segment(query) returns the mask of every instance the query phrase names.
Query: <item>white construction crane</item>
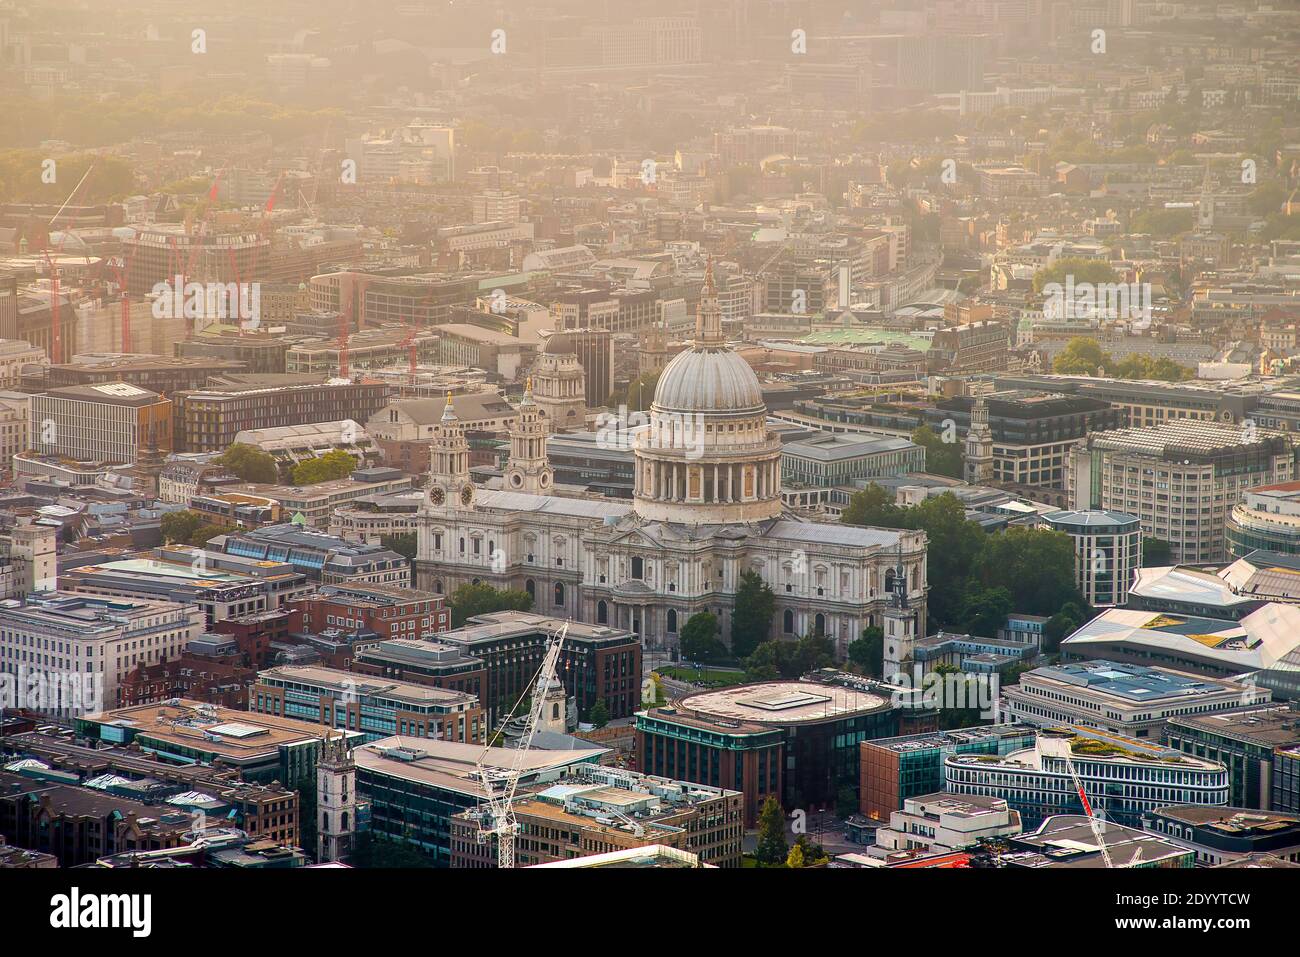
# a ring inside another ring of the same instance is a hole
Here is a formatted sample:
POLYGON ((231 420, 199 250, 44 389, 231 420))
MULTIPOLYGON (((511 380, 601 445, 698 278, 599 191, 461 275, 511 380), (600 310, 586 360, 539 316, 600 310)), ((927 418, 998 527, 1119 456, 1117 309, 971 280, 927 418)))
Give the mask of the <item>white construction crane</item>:
POLYGON ((1113 868, 1114 864, 1104 841, 1103 833, 1104 829, 1103 822, 1096 817, 1084 790, 1082 783, 1072 760, 1070 739, 1062 738, 1044 738, 1039 741, 1040 752, 1062 758, 1075 788, 1107 869, 1113 868))
MULTIPOLYGON (((497 838, 498 868, 511 869, 515 866, 515 837, 520 829, 512 806, 522 772, 523 760, 530 747, 546 703, 546 691, 556 676, 556 666, 569 626, 567 621, 548 642, 542 664, 532 685, 531 701, 522 734, 518 741, 509 767, 489 766, 486 761, 492 749, 488 744, 477 761, 477 769, 484 788, 490 826, 480 827, 478 840, 485 843, 491 834, 497 838)), ((513 710, 502 723, 503 728, 515 717, 513 710)))

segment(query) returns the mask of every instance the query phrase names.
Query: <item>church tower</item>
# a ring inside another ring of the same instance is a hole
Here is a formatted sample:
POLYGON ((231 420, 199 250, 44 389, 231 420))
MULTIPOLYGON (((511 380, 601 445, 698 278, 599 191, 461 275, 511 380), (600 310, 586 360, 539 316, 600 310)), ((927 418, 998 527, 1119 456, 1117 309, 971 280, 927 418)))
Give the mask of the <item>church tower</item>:
POLYGON ((909 607, 907 571, 902 559, 901 541, 897 564, 887 574, 886 586, 892 600, 884 613, 882 625, 883 630, 882 675, 886 681, 894 680, 900 675, 908 677, 914 661, 914 648, 918 635, 917 612, 909 607))
POLYGON ((539 408, 533 399, 532 381, 530 377, 516 416, 515 423, 510 435, 510 454, 504 474, 506 490, 533 494, 545 494, 550 492, 553 484, 553 471, 548 463, 546 448, 546 424, 539 408))
POLYGON ((355 763, 348 748, 345 735, 341 734, 336 738, 327 733, 317 765, 317 863, 343 860, 351 853, 356 827, 356 776, 355 763))
POLYGON ((971 419, 965 442, 965 462, 964 477, 969 484, 984 485, 991 483, 993 479, 993 438, 988 422, 988 411, 983 394, 976 398, 971 410, 971 419))
POLYGON ((431 450, 431 480, 426 497, 429 504, 436 508, 459 506, 467 508, 473 504, 474 490, 469 471, 469 450, 465 432, 454 411, 451 395, 449 391, 444 411, 433 440, 431 450))

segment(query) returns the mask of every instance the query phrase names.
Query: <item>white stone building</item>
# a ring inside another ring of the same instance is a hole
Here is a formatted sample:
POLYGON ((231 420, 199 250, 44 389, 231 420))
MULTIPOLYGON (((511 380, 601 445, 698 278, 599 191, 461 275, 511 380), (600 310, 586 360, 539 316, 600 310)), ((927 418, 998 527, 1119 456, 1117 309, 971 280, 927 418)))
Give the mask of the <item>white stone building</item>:
POLYGON ((881 625, 892 596, 886 588, 901 568, 923 634, 926 581, 926 540, 923 532, 813 523, 784 509, 780 495, 780 439, 769 428, 758 380, 750 366, 724 343, 711 272, 699 313, 694 347, 676 355, 660 376, 648 423, 607 439, 632 443, 637 467, 633 503, 560 497, 544 491, 554 486, 526 414, 514 426, 507 475, 518 490, 482 491, 470 482, 465 431, 449 405, 432 440, 430 487, 418 518, 417 587, 450 594, 462 583, 477 582, 529 591, 536 611, 636 631, 650 648, 671 647, 691 614, 708 609, 720 618, 724 638, 729 636, 732 609, 742 572, 755 570, 776 594, 773 635, 792 638, 820 631, 833 639, 841 656, 867 625, 881 625))

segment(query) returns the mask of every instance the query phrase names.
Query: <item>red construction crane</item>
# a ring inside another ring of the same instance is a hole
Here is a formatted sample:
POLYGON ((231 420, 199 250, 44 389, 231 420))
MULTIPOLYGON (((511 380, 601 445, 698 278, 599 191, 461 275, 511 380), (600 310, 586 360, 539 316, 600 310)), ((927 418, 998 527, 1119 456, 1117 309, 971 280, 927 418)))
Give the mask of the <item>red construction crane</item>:
POLYGON ((132 349, 130 323, 129 283, 131 268, 135 254, 134 248, 130 257, 115 256, 108 260, 107 264, 114 272, 119 288, 121 307, 121 352, 130 353, 132 349))

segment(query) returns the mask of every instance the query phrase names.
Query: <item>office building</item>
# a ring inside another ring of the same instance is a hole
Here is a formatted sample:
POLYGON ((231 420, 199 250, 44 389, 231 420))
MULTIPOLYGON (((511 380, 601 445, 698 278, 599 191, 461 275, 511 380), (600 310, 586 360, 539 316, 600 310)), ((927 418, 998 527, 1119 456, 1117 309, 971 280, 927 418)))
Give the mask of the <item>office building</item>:
POLYGON ((1192 714, 1171 718, 1167 728, 1167 744, 1191 756, 1221 762, 1228 769, 1230 790, 1229 801, 1233 806, 1266 810, 1274 809, 1274 786, 1277 775, 1279 753, 1300 746, 1300 709, 1292 705, 1271 705, 1266 702, 1243 702, 1240 708, 1222 713, 1192 714))
POLYGON ((400 841, 425 855, 436 866, 451 866, 453 818, 464 811, 478 807, 486 798, 479 767, 519 770, 519 788, 522 793, 565 782, 576 766, 588 763, 595 764, 607 750, 595 745, 581 750, 546 750, 536 747, 522 753, 517 750, 412 737, 395 736, 357 747, 353 752, 358 794, 371 802, 370 830, 386 839, 400 841))
MULTIPOLYGON (((710 867, 740 867, 743 833, 742 795, 738 792, 592 764, 577 764, 565 781, 522 796, 512 805, 521 829, 516 844, 517 866, 530 866, 658 845, 690 852, 710 867)), ((490 823, 482 810, 469 810, 452 818, 452 868, 496 866, 496 841, 479 841, 479 832, 490 823)))
POLYGON ((1056 815, 1085 813, 1062 753, 1069 747, 1074 767, 1094 810, 1105 815, 1107 821, 1130 827, 1140 827, 1143 812, 1172 804, 1228 805, 1228 773, 1221 763, 1186 756, 1180 751, 1151 743, 1076 727, 1072 736, 1042 733, 1031 747, 996 759, 981 755, 953 755, 944 759, 945 791, 1004 798, 1011 807, 1020 812, 1026 827, 1034 827, 1056 815))
POLYGON ((178 656, 185 645, 203 630, 204 619, 198 605, 134 598, 118 598, 46 591, 0 605, 0 670, 13 677, 20 691, 33 687, 28 683, 38 679, 39 699, 18 704, 39 712, 70 716, 117 705, 122 681, 139 663, 152 664, 178 656))
POLYGON ((174 394, 177 449, 193 452, 223 452, 233 443, 240 431, 349 420, 363 423, 375 412, 386 405, 392 390, 388 385, 369 383, 325 383, 315 376, 307 376, 298 384, 279 384, 253 377, 245 381, 218 380, 226 384, 174 394))
MULTIPOLYGON (((94 741, 122 745, 134 745, 168 764, 220 764, 237 771, 244 780, 258 782, 294 782, 315 778, 315 766, 323 744, 324 730, 319 724, 248 711, 233 711, 218 706, 182 699, 165 702, 145 704, 78 717, 74 725, 77 734, 94 741)), ((354 746, 363 742, 364 734, 346 729, 342 734, 354 746)))
POLYGON ((1207 677, 1233 679, 1244 675, 1282 699, 1300 698, 1300 681, 1295 670, 1300 658, 1300 606, 1271 602, 1261 604, 1239 618, 1210 617, 1202 615, 1177 615, 1134 609, 1110 609, 1088 622, 1062 641, 1061 652, 1064 661, 1095 659, 1164 667, 1207 677))
POLYGON ((638 766, 642 771, 744 792, 746 827, 754 826, 766 797, 774 795, 784 808, 835 806, 843 789, 856 790, 859 783, 859 743, 896 734, 900 715, 884 689, 872 692, 805 681, 775 681, 690 694, 665 708, 654 708, 637 715, 636 728, 638 766))
POLYGON ((1176 561, 1191 563, 1218 561, 1226 557, 1226 518, 1247 490, 1260 485, 1291 481, 1295 473, 1295 453, 1286 435, 1207 421, 1174 420, 1159 425, 1091 434, 1071 450, 1067 477, 1072 509, 1104 509, 1138 517, 1143 536, 1168 541, 1176 561))
POLYGON ((867 851, 869 856, 887 857, 891 852, 917 850, 930 853, 946 853, 972 847, 983 841, 1016 835, 1022 832, 1020 815, 1002 799, 938 792, 905 799, 902 809, 890 812, 888 827, 877 828, 875 845, 867 851))
POLYGON ((1245 682, 1200 678, 1163 668, 1137 666, 1102 660, 1043 667, 1021 674, 1018 683, 1001 689, 1010 719, 1041 727, 1082 726, 1141 740, 1163 742, 1167 723, 1179 718, 1199 719, 1219 716, 1214 713, 1270 701, 1270 691, 1245 682))
POLYGON ((820 434, 812 438, 786 443, 781 453, 781 480, 784 487, 805 486, 824 488, 853 485, 856 481, 884 477, 898 477, 908 473, 925 471, 925 449, 906 439, 887 437, 882 438, 848 434, 820 434))
POLYGON ((1132 826, 1123 826, 1109 819, 1100 825, 1110 861, 1109 866, 1102 854, 1088 818, 1080 814, 1063 813, 1050 816, 1033 831, 1009 838, 1010 852, 997 854, 997 865, 1014 869, 1103 868, 1183 869, 1195 867, 1196 852, 1182 844, 1132 826))
POLYGON ((1075 555, 1076 583, 1087 604, 1093 607, 1112 607, 1126 604, 1130 585, 1141 564, 1141 523, 1135 516, 1101 510, 1051 512, 1041 517, 1045 527, 1070 535, 1075 555))
POLYGON ((483 700, 486 682, 486 669, 484 661, 466 654, 460 645, 443 643, 430 639, 395 638, 375 643, 359 642, 350 669, 359 674, 388 677, 423 685, 465 692, 483 700))
POLYGON ((32 397, 28 432, 32 446, 38 452, 84 462, 133 465, 142 449, 170 452, 173 438, 172 403, 154 392, 121 382, 53 389, 32 397))
MULTIPOLYGON (((1089 433, 1111 429, 1123 424, 1122 413, 1094 398, 1057 394, 1040 394, 1025 390, 1003 390, 983 397, 992 444, 992 467, 988 482, 992 484, 1054 489, 1066 489, 1066 470, 1070 449, 1089 433)), ((958 439, 968 436, 976 398, 969 396, 957 396, 936 401, 934 409, 923 412, 923 421, 942 436, 954 426, 958 439)))
POLYGON ((0 823, 6 839, 18 847, 57 858, 58 867, 69 868, 93 864, 101 856, 128 851, 170 848, 190 844, 191 815, 178 810, 165 811, 141 802, 83 787, 37 780, 0 770, 0 823))
MULTIPOLYGON (((503 611, 472 617, 463 627, 435 635, 436 644, 457 649, 462 659, 473 659, 481 663, 486 682, 479 696, 493 728, 530 687, 545 654, 546 643, 567 623, 563 620, 529 612, 503 611)), ((620 629, 570 621, 557 666, 557 675, 584 718, 597 701, 603 701, 612 719, 631 717, 640 706, 642 672, 640 643, 636 636, 620 629)), ((379 663, 386 653, 367 650, 364 660, 379 663)), ((390 667, 403 669, 403 677, 412 680, 403 666, 395 662, 390 667)), ((405 658, 409 648, 392 649, 405 658)))
POLYGON ((175 546, 160 549, 153 553, 125 554, 119 559, 67 568, 59 577, 60 589, 80 594, 162 600, 200 607, 208 624, 274 609, 312 590, 305 576, 280 563, 264 566, 248 563, 236 568, 217 568, 202 549, 175 546))
POLYGON ((902 808, 906 800, 944 790, 944 758, 956 754, 1002 756, 1033 746, 1037 733, 1034 727, 1026 724, 995 724, 950 731, 915 734, 864 741, 860 745, 860 808, 862 814, 874 821, 888 820, 891 813, 902 808))
POLYGON ((326 585, 297 602, 294 613, 295 625, 308 632, 319 632, 334 628, 369 636, 375 641, 390 639, 420 640, 448 630, 450 626, 450 612, 442 595, 403 587, 357 583, 342 585, 326 585))
POLYGON ((1241 500, 1230 509, 1225 526, 1228 556, 1234 558, 1244 558, 1253 551, 1260 550, 1291 556, 1300 555, 1300 482, 1291 481, 1248 489, 1242 495, 1241 500))
POLYGON ((485 743, 487 730, 477 698, 467 693, 381 678, 372 678, 337 669, 308 666, 283 665, 259 672, 249 695, 249 710, 361 733, 368 742, 397 735, 469 743, 485 743))
POLYGON ((1176 805, 1147 812, 1143 817, 1143 828, 1147 833, 1158 835, 1194 851, 1196 867, 1215 867, 1250 861, 1260 854, 1300 864, 1300 816, 1261 811, 1240 807, 1203 807, 1188 805, 1176 805))
POLYGON ((208 551, 260 561, 286 562, 310 581, 324 585, 374 584, 392 586, 410 585, 409 563, 403 556, 381 546, 351 541, 290 523, 228 533, 209 540, 206 547, 208 551))

